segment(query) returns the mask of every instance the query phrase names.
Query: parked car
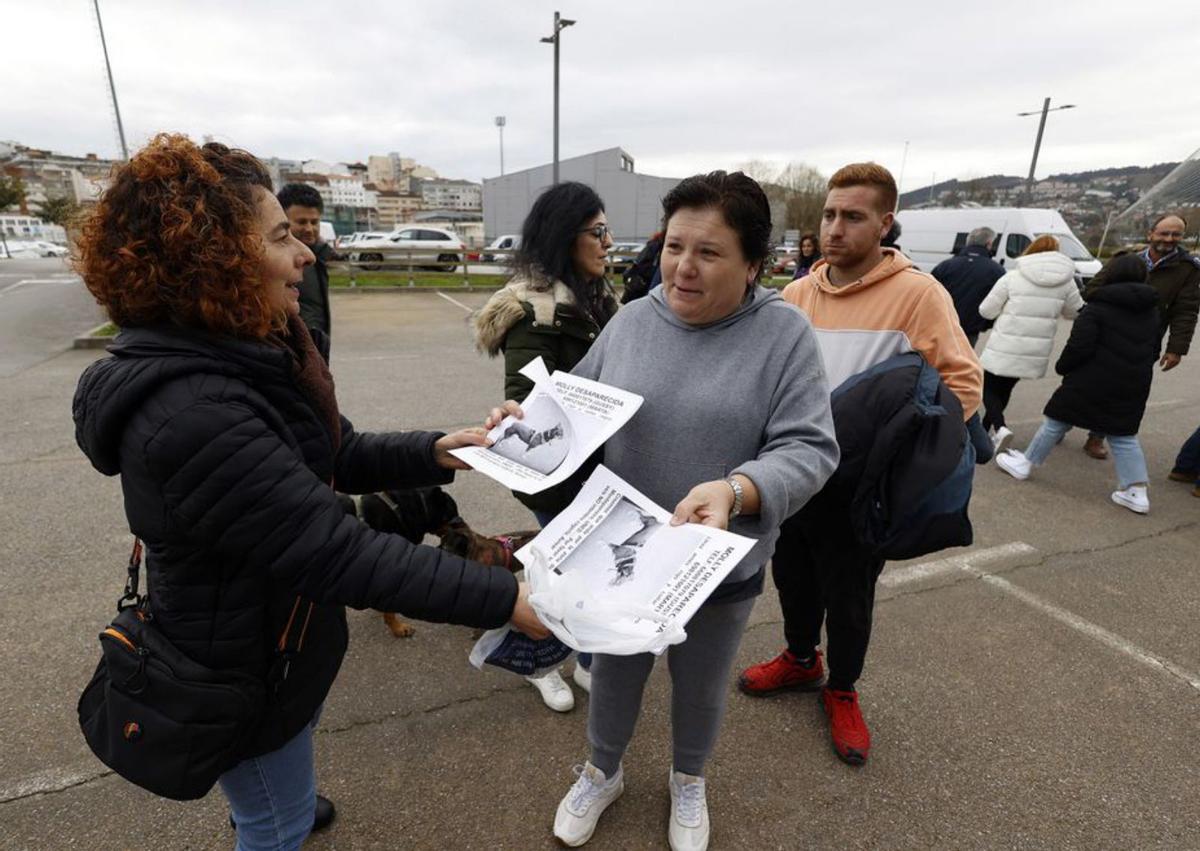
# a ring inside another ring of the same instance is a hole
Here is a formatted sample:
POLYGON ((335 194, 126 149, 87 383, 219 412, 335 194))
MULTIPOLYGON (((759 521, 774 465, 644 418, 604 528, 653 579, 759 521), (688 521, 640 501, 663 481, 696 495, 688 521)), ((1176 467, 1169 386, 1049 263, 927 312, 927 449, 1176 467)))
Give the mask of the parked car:
POLYGON ((646 242, 614 242, 609 251, 609 260, 611 268, 614 274, 621 274, 632 265, 636 258, 645 247, 646 242))
POLYGON ((510 234, 500 236, 493 240, 485 249, 482 258, 485 262, 490 262, 509 259, 514 251, 520 247, 522 236, 510 234))
POLYGON ((1102 264, 1092 256, 1073 233, 1059 212, 1053 209, 973 207, 938 209, 904 210, 896 215, 904 230, 900 242, 902 249, 921 270, 929 271, 941 261, 955 255, 961 251, 971 230, 985 225, 997 233, 992 255, 1002 267, 1016 258, 1039 236, 1049 234, 1058 239, 1061 251, 1075 262, 1077 284, 1082 288, 1100 269, 1102 264))
POLYGON ((773 250, 773 257, 770 270, 772 275, 791 275, 795 270, 800 247, 793 245, 778 245, 773 250))
MULTIPOLYGON (((34 243, 22 240, 7 239, 7 257, 11 259, 30 259, 43 256, 34 243)), ((4 252, 4 244, 0 242, 0 252, 4 252)))
POLYGON ((35 250, 42 257, 66 257, 70 254, 69 249, 61 245, 43 240, 37 240, 32 243, 35 250))
POLYGON ((436 259, 437 265, 421 267, 439 271, 454 272, 467 248, 459 236, 450 230, 422 224, 400 225, 391 233, 375 238, 371 235, 365 235, 351 245, 350 261, 362 263, 365 270, 378 269, 385 262, 394 265, 406 265, 403 250, 410 249, 421 252, 412 259, 425 260, 436 259), (430 253, 435 250, 439 251, 435 257, 430 253))

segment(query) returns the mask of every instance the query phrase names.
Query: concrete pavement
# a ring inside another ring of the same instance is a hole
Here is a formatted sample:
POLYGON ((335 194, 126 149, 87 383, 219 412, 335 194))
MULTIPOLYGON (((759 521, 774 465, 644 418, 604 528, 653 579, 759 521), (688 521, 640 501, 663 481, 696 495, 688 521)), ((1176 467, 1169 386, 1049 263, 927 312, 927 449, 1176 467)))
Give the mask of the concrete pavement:
MULTIPOLYGON (((1198 848, 1195 812, 1200 784, 1195 745, 1200 697, 1200 580, 1196 555, 1200 500, 1164 478, 1179 443, 1200 421, 1199 360, 1157 378, 1142 433, 1152 475, 1150 516, 1136 516, 1109 503, 1113 469, 1080 453, 1083 436, 1073 432, 1029 482, 1016 482, 992 466, 978 470, 972 509, 977 545, 887 569, 879 591, 875 634, 860 692, 874 741, 870 764, 856 771, 834 758, 818 703, 811 694, 752 700, 731 690, 729 715, 708 775, 714 848, 1198 848)), ((46 350, 16 372, 0 373, 0 576, 3 586, 0 658, 6 687, 0 723, 10 734, 0 757, 0 848, 96 847, 227 848, 233 845, 219 793, 191 805, 157 800, 104 771, 79 736, 73 707, 96 659, 96 634, 110 616, 128 547, 117 482, 95 473, 74 446, 69 401, 79 372, 100 353, 46 350)), ((469 668, 470 630, 421 623, 413 640, 393 640, 376 612, 351 612, 351 649, 326 706, 317 737, 318 786, 339 804, 339 821, 310 848, 550 848, 554 807, 572 780, 570 766, 586 758, 586 696, 572 714, 553 715, 522 680, 469 668)), ((502 387, 502 366, 473 353, 465 318, 487 295, 362 293, 336 295, 333 367, 341 407, 360 429, 449 428, 476 423, 502 387)), ((589 848, 665 848, 669 754, 668 682, 662 664, 651 679, 636 737, 626 758, 627 791, 605 816, 589 848)), ((504 491, 479 475, 465 474, 450 488, 466 518, 487 533, 531 526, 531 516, 504 491)), ((740 664, 776 654, 782 642, 778 605, 768 582, 741 647, 740 664)), ((1019 383, 1010 412, 1020 447, 1031 437, 1054 379, 1019 383)))

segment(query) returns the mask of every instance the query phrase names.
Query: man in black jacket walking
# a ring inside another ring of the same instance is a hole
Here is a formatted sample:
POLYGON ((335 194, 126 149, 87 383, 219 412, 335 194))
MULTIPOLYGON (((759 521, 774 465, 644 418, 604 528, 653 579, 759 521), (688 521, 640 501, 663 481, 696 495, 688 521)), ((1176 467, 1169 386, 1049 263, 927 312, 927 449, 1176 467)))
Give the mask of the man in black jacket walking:
POLYGON ((981 332, 988 329, 992 323, 979 315, 979 305, 999 279, 1005 274, 1003 267, 992 259, 991 246, 996 237, 995 231, 986 227, 979 227, 969 233, 963 250, 957 255, 941 262, 932 271, 932 275, 950 292, 961 326, 973 348, 981 332))
POLYGON ((311 250, 316 261, 304 269, 303 280, 299 287, 301 319, 310 330, 320 330, 331 337, 331 317, 329 291, 329 277, 327 263, 333 253, 332 247, 320 238, 320 223, 323 210, 323 200, 315 187, 299 183, 288 183, 280 190, 277 197, 291 225, 291 233, 311 250))

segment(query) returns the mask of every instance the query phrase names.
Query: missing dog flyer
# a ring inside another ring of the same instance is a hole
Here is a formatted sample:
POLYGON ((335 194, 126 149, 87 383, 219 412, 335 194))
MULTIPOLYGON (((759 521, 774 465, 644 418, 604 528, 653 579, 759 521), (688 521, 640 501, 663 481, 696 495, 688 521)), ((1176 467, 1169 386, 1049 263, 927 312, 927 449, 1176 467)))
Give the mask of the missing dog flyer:
POLYGON ((559 640, 579 651, 616 653, 659 652, 686 637, 682 627, 755 544, 754 539, 699 524, 670 525, 671 515, 602 465, 590 477, 575 500, 515 556, 524 563, 531 590, 530 603, 559 640))
POLYGON ((520 371, 534 382, 534 388, 522 405, 523 418, 507 417, 487 434, 492 443, 489 447, 468 447, 452 450, 452 454, 514 491, 533 494, 566 480, 613 434, 631 418, 643 401, 638 395, 559 371, 550 376, 540 356, 520 371))

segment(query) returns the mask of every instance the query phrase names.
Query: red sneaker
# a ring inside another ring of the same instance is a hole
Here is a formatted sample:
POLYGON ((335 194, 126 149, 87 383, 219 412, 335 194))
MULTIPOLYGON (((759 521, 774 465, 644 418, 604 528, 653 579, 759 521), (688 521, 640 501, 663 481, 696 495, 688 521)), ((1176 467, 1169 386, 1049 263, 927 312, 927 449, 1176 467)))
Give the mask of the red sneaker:
POLYGON ((763 696, 789 689, 811 691, 824 686, 825 680, 821 651, 817 650, 809 664, 805 665, 792 653, 786 649, 771 661, 749 667, 743 671, 738 680, 738 688, 748 695, 763 696))
POLYGON ((870 733, 860 711, 857 692, 842 691, 825 688, 822 693, 822 701, 825 712, 829 719, 831 736, 834 749, 840 759, 850 765, 861 766, 867 761, 870 745, 870 733))

